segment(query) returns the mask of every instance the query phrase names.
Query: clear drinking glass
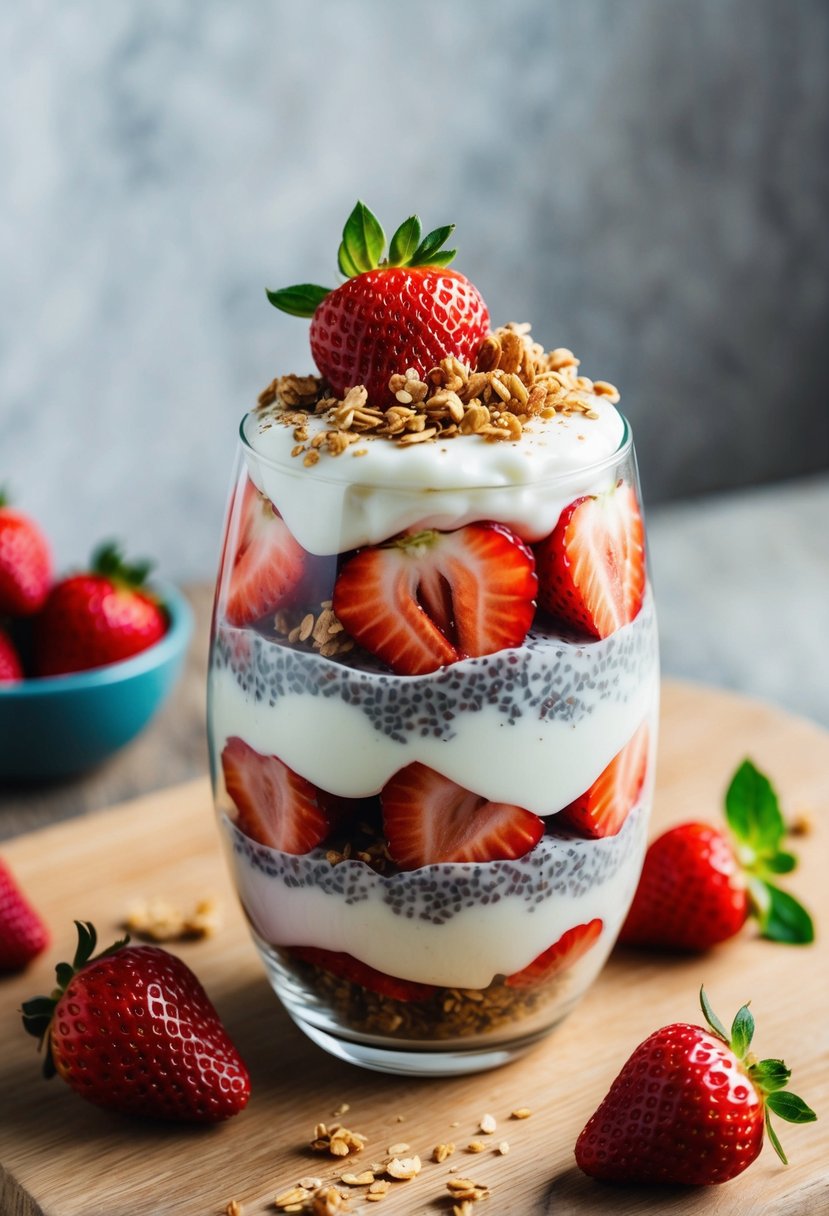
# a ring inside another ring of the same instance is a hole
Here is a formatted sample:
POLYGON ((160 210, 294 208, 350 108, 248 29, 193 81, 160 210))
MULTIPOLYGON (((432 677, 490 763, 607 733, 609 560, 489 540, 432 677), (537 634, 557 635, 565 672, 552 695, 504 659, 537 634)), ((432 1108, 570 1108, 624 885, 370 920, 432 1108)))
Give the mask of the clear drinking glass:
POLYGON ((652 793, 659 681, 655 617, 649 583, 634 618, 601 640, 564 626, 539 608, 522 644, 480 657, 460 658, 423 675, 398 675, 351 641, 331 610, 337 579, 355 552, 407 533, 415 536, 496 519, 533 544, 552 530, 564 510, 582 497, 621 494, 640 500, 630 428, 611 457, 534 484, 452 487, 450 476, 428 490, 391 477, 386 485, 343 482, 333 461, 321 472, 300 459, 268 460, 252 446, 252 414, 243 422, 217 587, 210 660, 208 721, 216 810, 235 884, 270 981, 289 1014, 312 1040, 340 1058, 380 1071, 432 1075, 473 1072, 507 1062, 546 1034, 572 1009, 602 968, 627 912, 640 873, 652 793), (520 858, 444 862, 404 868, 390 859, 385 834, 386 790, 414 765, 461 791, 450 813, 474 815, 488 801, 523 808, 545 821, 542 837, 520 858), (583 794, 603 782, 628 801, 605 835, 592 835, 572 809, 583 794), (273 553, 273 585, 261 588, 262 552, 273 553), (252 619, 262 605, 281 600, 281 606, 252 619), (251 586, 247 566, 260 572, 251 586))

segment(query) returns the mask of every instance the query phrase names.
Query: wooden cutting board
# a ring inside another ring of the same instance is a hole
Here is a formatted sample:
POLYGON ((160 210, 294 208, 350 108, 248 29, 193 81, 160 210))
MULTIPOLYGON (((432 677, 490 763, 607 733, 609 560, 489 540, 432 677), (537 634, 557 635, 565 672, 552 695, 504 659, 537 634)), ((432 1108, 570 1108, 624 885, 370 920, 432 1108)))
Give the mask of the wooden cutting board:
POLYGON ((425 1162, 415 1181, 399 1182, 379 1205, 352 1198, 348 1212, 450 1213, 446 1181, 463 1175, 491 1187, 491 1198, 480 1205, 482 1216, 662 1213, 715 1216, 814 1216, 829 1212, 829 963, 825 932, 829 920, 829 735, 817 727, 733 695, 674 682, 665 686, 655 819, 659 829, 689 817, 718 819, 725 785, 738 762, 748 755, 774 779, 787 814, 808 813, 813 831, 796 844, 802 863, 790 884, 815 913, 820 937, 812 948, 788 948, 757 940, 751 931, 705 958, 673 959, 618 952, 576 1013, 528 1056, 498 1071, 462 1079, 416 1081, 370 1074, 331 1059, 306 1040, 284 1014, 265 980, 225 874, 206 781, 193 783, 12 841, 3 852, 52 928, 56 946, 23 977, 0 983, 0 1162, 0 1213, 12 1216, 220 1216, 231 1198, 241 1202, 245 1216, 273 1212, 273 1197, 307 1174, 334 1180, 342 1171, 382 1159, 389 1145, 406 1142, 425 1162), (185 905, 215 893, 224 905, 224 927, 213 939, 174 947, 200 976, 251 1069, 254 1096, 243 1115, 214 1129, 182 1129, 110 1116, 78 1099, 60 1080, 42 1081, 34 1043, 19 1027, 20 1000, 52 987, 54 960, 71 955, 73 918, 93 920, 106 940, 135 898, 162 896, 185 905), (794 1071, 794 1087, 822 1116, 817 1125, 780 1127, 792 1164, 784 1169, 768 1146, 746 1175, 724 1186, 691 1191, 610 1188, 586 1180, 573 1165, 573 1146, 578 1133, 632 1049, 655 1028, 672 1021, 698 1021, 697 992, 702 981, 724 1021, 749 997, 757 1020, 756 1048, 763 1055, 782 1056, 794 1071), (311 1153, 307 1146, 317 1121, 331 1122, 343 1102, 350 1107, 342 1122, 369 1137, 362 1157, 345 1163, 311 1153), (441 1165, 430 1161, 433 1146, 451 1140, 459 1150, 441 1165), (481 1137, 477 1126, 484 1112, 497 1118, 496 1134, 481 1137), (477 1156, 461 1150, 475 1138, 493 1146, 477 1156), (534 1112, 526 1121, 510 1120, 510 1111, 527 1106, 534 1112))

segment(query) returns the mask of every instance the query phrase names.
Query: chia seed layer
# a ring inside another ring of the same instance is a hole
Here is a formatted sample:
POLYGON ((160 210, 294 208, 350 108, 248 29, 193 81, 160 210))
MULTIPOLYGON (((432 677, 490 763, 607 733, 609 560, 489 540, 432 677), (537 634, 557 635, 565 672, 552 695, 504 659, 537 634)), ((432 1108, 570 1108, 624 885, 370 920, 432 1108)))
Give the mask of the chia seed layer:
POLYGON ((642 846, 647 817, 637 805, 617 836, 591 841, 563 831, 549 832, 523 859, 480 863, 437 864, 384 876, 360 860, 346 860, 332 866, 321 847, 303 855, 286 854, 252 842, 226 819, 233 849, 239 861, 290 889, 310 888, 341 899, 348 906, 372 899, 384 904, 396 915, 437 925, 445 924, 464 910, 498 903, 501 899, 518 896, 530 905, 530 913, 553 898, 577 898, 596 886, 608 882, 642 846))
POLYGON ((256 702, 272 706, 283 697, 304 694, 338 700, 361 711, 374 729, 398 743, 429 736, 448 741, 456 736, 452 723, 458 714, 473 714, 494 706, 509 724, 527 716, 534 720, 556 720, 572 725, 592 713, 599 702, 622 704, 651 677, 656 660, 652 600, 648 597, 635 621, 602 641, 586 642, 566 633, 555 636, 532 629, 521 647, 461 661, 425 676, 401 676, 378 670, 361 654, 359 665, 300 650, 255 631, 221 625, 215 642, 213 662, 216 669, 229 669, 244 693, 256 702))

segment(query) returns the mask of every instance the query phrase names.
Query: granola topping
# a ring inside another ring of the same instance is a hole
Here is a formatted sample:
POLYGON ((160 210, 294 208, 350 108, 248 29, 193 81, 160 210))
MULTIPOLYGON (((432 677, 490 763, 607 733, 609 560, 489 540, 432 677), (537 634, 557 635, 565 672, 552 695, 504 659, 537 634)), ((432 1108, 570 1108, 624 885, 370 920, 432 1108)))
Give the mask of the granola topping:
POLYGON ((352 386, 341 399, 330 395, 323 380, 313 376, 284 375, 275 379, 259 394, 258 409, 276 422, 291 428, 295 444, 290 453, 308 467, 317 464, 323 452, 336 458, 351 449, 355 455, 366 451, 351 446, 364 439, 385 439, 404 447, 475 434, 490 442, 517 442, 532 420, 579 414, 590 420, 600 417, 595 408, 597 397, 618 403, 619 391, 605 380, 594 381, 578 374, 579 361, 567 347, 548 352, 531 337, 529 324, 511 323, 494 331, 482 342, 474 368, 449 355, 421 379, 413 367, 391 376, 388 384, 395 403, 382 409, 368 405, 365 386, 352 386), (311 437, 308 423, 312 417, 324 419, 324 426, 311 437))

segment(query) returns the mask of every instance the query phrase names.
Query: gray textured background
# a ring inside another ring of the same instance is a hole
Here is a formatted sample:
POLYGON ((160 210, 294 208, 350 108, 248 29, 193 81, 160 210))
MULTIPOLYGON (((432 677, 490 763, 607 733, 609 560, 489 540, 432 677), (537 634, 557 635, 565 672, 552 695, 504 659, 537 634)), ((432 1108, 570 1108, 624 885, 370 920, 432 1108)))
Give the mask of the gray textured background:
POLYGON ((532 319, 540 340, 577 349, 587 373, 617 382, 635 428, 647 499, 653 502, 827 468, 829 428, 824 369, 829 285, 827 203, 829 8, 823 0, 541 0, 387 3, 378 0, 248 1, 123 0, 36 1, 1 8, 0 33, 0 481, 12 481, 20 503, 47 523, 61 564, 80 561, 100 536, 114 532, 176 579, 212 576, 237 418, 276 370, 308 370, 306 324, 271 310, 261 288, 305 280, 332 281, 339 230, 356 197, 364 197, 390 229, 413 209, 430 225, 458 221, 459 266, 480 286, 495 321, 532 319))

